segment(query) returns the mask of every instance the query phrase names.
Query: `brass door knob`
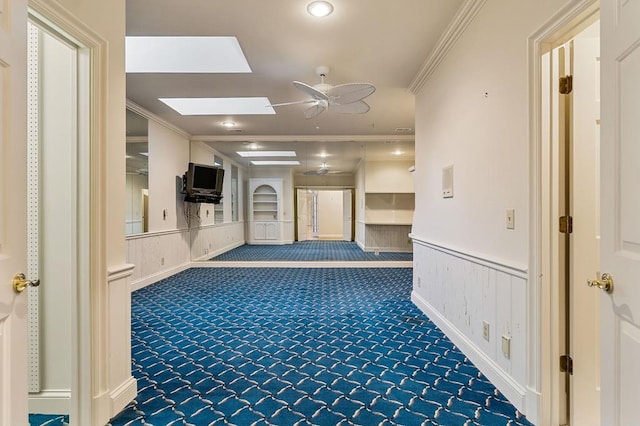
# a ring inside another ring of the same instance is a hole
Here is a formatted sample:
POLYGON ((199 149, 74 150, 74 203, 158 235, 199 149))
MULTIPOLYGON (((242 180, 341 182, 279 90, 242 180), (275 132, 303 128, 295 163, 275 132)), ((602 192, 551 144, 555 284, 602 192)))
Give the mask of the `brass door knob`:
POLYGON ((36 287, 40 285, 40 279, 32 280, 27 280, 24 273, 18 273, 13 277, 12 284, 15 292, 20 293, 25 290, 27 286, 36 287))
POLYGON ((613 278, 612 278, 611 274, 607 273, 602 273, 601 279, 587 280, 587 284, 591 287, 597 287, 601 289, 607 293, 612 293, 614 288, 613 278))

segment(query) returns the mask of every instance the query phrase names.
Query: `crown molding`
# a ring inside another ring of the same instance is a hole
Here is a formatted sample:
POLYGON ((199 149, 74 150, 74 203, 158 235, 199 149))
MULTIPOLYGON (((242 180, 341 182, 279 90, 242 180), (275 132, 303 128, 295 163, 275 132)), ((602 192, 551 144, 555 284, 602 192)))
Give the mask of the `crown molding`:
POLYGON ((415 95, 419 92, 428 79, 434 72, 446 56, 486 2, 486 0, 465 0, 437 42, 435 47, 410 84, 408 90, 415 95))
POLYGON ((393 134, 389 135, 196 135, 191 138, 192 141, 208 142, 246 142, 325 142, 366 142, 389 141, 408 141, 412 142, 416 139, 414 135, 400 135, 393 134))
POLYGON ((161 118, 150 112, 143 107, 128 99, 126 101, 126 108, 149 120, 151 120, 157 123, 182 136, 187 139, 191 139, 191 135, 178 127, 167 121, 161 118))

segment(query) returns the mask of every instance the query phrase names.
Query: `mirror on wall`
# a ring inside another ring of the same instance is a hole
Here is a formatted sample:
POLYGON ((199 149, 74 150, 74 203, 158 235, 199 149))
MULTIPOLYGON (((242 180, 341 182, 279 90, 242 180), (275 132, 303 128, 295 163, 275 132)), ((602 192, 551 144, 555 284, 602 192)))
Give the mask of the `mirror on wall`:
POLYGON ((148 232, 148 190, 149 186, 148 177, 149 173, 148 150, 148 119, 128 109, 126 109, 126 163, 125 234, 130 235, 148 232))

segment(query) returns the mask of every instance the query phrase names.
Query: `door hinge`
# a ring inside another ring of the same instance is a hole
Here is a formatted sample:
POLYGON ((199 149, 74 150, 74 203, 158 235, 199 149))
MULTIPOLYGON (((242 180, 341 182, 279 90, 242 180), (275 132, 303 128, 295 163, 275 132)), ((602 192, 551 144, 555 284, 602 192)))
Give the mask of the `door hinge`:
POLYGON ((560 94, 568 94, 572 92, 572 78, 571 74, 566 76, 562 77, 559 78, 559 90, 560 94))
POLYGON ((564 355, 560 356, 560 370, 561 372, 565 372, 569 374, 573 374, 573 363, 572 358, 568 355, 564 355))
POLYGON ((573 230, 572 220, 572 216, 563 216, 559 218, 559 229, 560 233, 571 234, 573 230))

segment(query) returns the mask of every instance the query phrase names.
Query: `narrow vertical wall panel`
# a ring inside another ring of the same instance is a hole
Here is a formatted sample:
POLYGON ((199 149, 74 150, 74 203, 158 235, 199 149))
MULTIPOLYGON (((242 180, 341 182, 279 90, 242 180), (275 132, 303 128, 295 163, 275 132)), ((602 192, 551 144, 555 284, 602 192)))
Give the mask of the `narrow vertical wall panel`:
MULTIPOLYGON (((39 275, 39 156, 39 105, 38 94, 39 86, 38 77, 39 29, 32 24, 28 24, 27 89, 28 102, 27 121, 27 162, 28 166, 27 181, 27 273, 28 279, 37 279, 39 275)), ((39 392, 41 387, 40 382, 40 346, 39 323, 39 287, 29 287, 28 292, 28 389, 30 393, 39 392)))
MULTIPOLYGON (((482 336, 482 330, 480 334, 480 343, 479 347, 493 359, 496 359, 496 355, 497 355, 495 342, 497 334, 496 295, 496 288, 495 281, 489 278, 494 275, 488 267, 484 267, 484 271, 480 279, 480 283, 482 290, 482 294, 480 299, 481 303, 482 315, 481 321, 486 321, 489 325, 489 341, 485 340, 482 336)), ((481 323, 479 327, 483 327, 481 323)))
MULTIPOLYGON (((526 341, 527 337, 526 322, 526 309, 515 309, 511 308, 511 375, 520 383, 526 383, 527 366, 526 362, 527 360, 526 341)), ((527 291, 526 280, 514 276, 510 277, 511 283, 510 287, 511 291, 511 296, 510 307, 517 307, 522 300, 526 300, 527 291)))
POLYGON ((512 308, 511 285, 511 277, 500 271, 495 271, 496 292, 497 324, 495 338, 493 341, 496 348, 496 359, 501 368, 507 373, 511 373, 511 360, 504 355, 502 351, 502 336, 511 337, 511 316, 512 308))

